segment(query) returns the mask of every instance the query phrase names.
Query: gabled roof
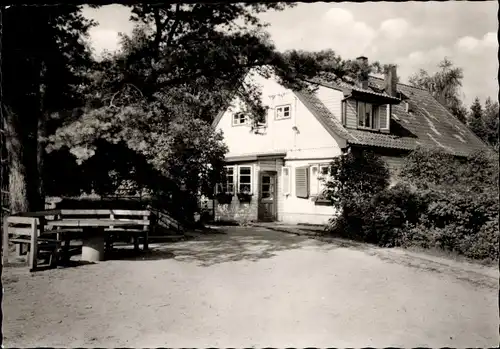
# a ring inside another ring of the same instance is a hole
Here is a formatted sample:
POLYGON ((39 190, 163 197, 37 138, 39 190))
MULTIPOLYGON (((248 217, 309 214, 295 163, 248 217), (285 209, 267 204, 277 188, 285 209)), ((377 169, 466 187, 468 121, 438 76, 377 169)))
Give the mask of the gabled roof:
MULTIPOLYGON (((487 145, 480 139, 465 125, 454 116, 426 90, 404 84, 398 82, 396 91, 405 95, 404 102, 392 105, 392 112, 390 124, 390 133, 382 133, 346 128, 340 123, 340 116, 333 115, 316 93, 305 90, 293 91, 299 99, 311 112, 325 128, 339 143, 342 148, 347 144, 407 150, 412 150, 419 146, 433 148, 438 148, 452 154, 460 156, 467 156, 476 151, 489 149, 487 145), (410 111, 406 112, 405 103, 409 103, 410 111)), ((385 84, 384 79, 370 76, 367 90, 354 85, 354 83, 331 76, 327 79, 315 78, 307 81, 308 82, 341 91, 346 95, 357 91, 383 97, 385 101, 397 99, 384 92, 385 84)), ((212 126, 216 126, 229 105, 229 100, 227 105, 215 119, 212 126)))
MULTIPOLYGON (((449 153, 460 156, 466 156, 478 150, 488 149, 486 144, 481 141, 477 136, 454 116, 426 90, 399 83, 397 83, 397 91, 402 93, 408 98, 404 101, 410 104, 410 111, 406 113, 405 102, 392 106, 390 133, 386 134, 382 133, 346 128, 340 124, 340 119, 333 115, 324 105, 317 95, 304 91, 298 92, 298 96, 317 118, 322 118, 331 130, 338 133, 350 144, 408 150, 414 149, 418 146, 435 148, 439 148, 449 153)), ((372 90, 384 90, 384 79, 369 76, 369 89, 374 93, 380 93, 372 90)), ((322 86, 338 89, 338 87, 333 85, 329 82, 323 82, 322 86)), ((344 89, 349 88, 349 84, 345 82, 340 86, 344 89)), ((351 86, 351 88, 360 88, 351 86)))

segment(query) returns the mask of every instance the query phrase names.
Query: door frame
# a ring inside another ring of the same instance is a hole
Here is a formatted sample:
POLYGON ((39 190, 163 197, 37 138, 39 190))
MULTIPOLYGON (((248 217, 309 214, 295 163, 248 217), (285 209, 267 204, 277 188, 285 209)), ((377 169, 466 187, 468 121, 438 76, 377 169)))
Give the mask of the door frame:
POLYGON ((260 170, 258 178, 258 208, 257 216, 259 221, 277 221, 278 211, 278 172, 274 170, 260 170), (262 186, 263 182, 262 178, 267 175, 271 177, 271 182, 274 186, 273 197, 272 201, 267 203, 271 203, 272 211, 272 218, 263 217, 262 208, 263 201, 262 194, 262 186))

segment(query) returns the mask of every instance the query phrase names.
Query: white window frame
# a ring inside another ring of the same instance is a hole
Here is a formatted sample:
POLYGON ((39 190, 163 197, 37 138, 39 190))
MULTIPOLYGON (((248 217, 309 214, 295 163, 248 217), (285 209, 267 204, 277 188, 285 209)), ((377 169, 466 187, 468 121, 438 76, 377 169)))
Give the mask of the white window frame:
POLYGON ((309 183, 309 192, 310 196, 314 196, 318 195, 319 191, 319 181, 318 183, 319 166, 316 164, 310 166, 309 183), (316 174, 312 173, 316 170, 316 174))
POLYGON ((291 193, 292 184, 291 177, 291 167, 287 166, 283 166, 285 167, 282 167, 282 187, 283 195, 287 196, 292 194, 291 193), (285 190, 286 186, 287 183, 288 187, 288 190, 285 190), (285 172, 287 172, 287 176, 285 176, 285 172))
POLYGON ((310 165, 309 184, 310 190, 309 188, 310 194, 310 196, 317 196, 321 194, 321 193, 325 188, 325 184, 323 180, 322 181, 323 175, 322 173, 325 168, 329 171, 329 164, 327 163, 320 164, 322 163, 318 164, 314 164, 310 165), (316 171, 316 175, 313 174, 313 169, 317 170, 316 171))
POLYGON ((387 104, 386 107, 387 126, 386 128, 380 128, 380 114, 379 117, 379 126, 380 130, 387 131, 391 130, 390 129, 391 116, 392 110, 392 106, 389 104, 387 104))
POLYGON ((240 113, 236 113, 232 115, 232 126, 244 126, 248 124, 248 117, 244 114, 240 113), (235 120, 239 120, 239 122, 235 122, 235 120), (241 121, 243 117, 243 124, 241 121))
POLYGON ((368 102, 361 101, 357 101, 356 107, 357 121, 357 128, 362 129, 373 130, 377 130, 379 129, 380 119, 380 115, 378 115, 378 118, 374 118, 376 113, 380 113, 379 108, 380 110, 379 105, 368 102), (366 126, 364 120, 365 122, 365 118, 366 115, 363 116, 363 125, 360 125, 361 116, 360 113, 360 104, 364 104, 365 106, 365 114, 368 106, 371 111, 369 118, 370 126, 366 126), (377 120, 377 122, 374 121, 377 120), (374 124, 377 123, 377 125, 374 124))
POLYGON ((326 179, 327 180, 329 176, 329 171, 330 165, 328 164, 320 164, 319 166, 318 189, 318 195, 326 188, 324 179, 326 179), (323 174, 323 169, 326 169, 326 174, 323 174))
POLYGON ((233 171, 233 175, 232 173, 233 179, 232 183, 229 182, 227 178, 227 173, 226 176, 225 180, 223 183, 219 183, 220 191, 223 193, 228 193, 235 194, 235 182, 236 166, 232 165, 234 166, 225 166, 226 171, 230 169, 234 170, 233 171), (232 184, 232 191, 229 191, 229 184, 232 184), (228 190, 224 190, 224 182, 226 186, 226 188, 228 190))
POLYGON ((249 177, 250 175, 249 191, 252 195, 253 193, 253 184, 254 186, 253 179, 253 166, 251 165, 241 165, 237 167, 237 175, 236 192, 239 193, 240 191, 240 178, 241 172, 240 174, 241 169, 246 169, 246 168, 250 169, 250 172, 249 177))
POLYGON ((284 104, 275 107, 275 120, 282 120, 291 119, 292 115, 292 105, 290 104, 284 104), (285 113, 289 113, 288 114, 286 117, 285 113), (285 109, 288 108, 288 110, 285 109))

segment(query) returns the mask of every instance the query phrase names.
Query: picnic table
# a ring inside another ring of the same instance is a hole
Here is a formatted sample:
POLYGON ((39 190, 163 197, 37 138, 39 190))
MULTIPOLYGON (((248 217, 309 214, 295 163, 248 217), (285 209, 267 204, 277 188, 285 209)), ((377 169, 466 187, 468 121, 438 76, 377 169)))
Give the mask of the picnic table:
MULTIPOLYGON (((47 222, 47 226, 50 227, 56 228, 56 231, 60 230, 62 234, 66 235, 64 248, 69 250, 69 243, 70 237, 66 234, 72 231, 67 229, 75 229, 80 228, 83 230, 82 243, 82 260, 91 262, 98 261, 102 261, 104 258, 104 251, 106 240, 106 235, 105 228, 114 227, 136 226, 138 223, 124 220, 102 219, 93 219, 83 218, 81 219, 71 219, 47 222)), ((65 254, 68 255, 67 250, 65 254)))

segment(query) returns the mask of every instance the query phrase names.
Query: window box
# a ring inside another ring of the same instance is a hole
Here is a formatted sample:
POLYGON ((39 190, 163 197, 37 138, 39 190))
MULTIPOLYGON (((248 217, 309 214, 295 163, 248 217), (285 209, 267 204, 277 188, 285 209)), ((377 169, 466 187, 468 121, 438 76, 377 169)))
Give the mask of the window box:
POLYGON ((229 193, 229 192, 224 193, 220 192, 222 193, 217 193, 215 196, 215 198, 219 204, 230 204, 234 195, 233 193, 229 193))
POLYGON ((250 202, 252 198, 253 194, 252 194, 248 192, 239 192, 241 193, 237 193, 238 199, 241 202, 250 202))
POLYGON ((325 189, 320 194, 313 198, 313 200, 315 203, 315 205, 322 206, 332 206, 333 204, 333 202, 329 199, 327 198, 325 189))

